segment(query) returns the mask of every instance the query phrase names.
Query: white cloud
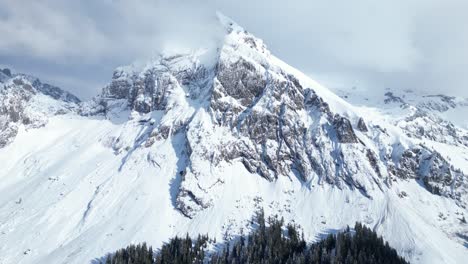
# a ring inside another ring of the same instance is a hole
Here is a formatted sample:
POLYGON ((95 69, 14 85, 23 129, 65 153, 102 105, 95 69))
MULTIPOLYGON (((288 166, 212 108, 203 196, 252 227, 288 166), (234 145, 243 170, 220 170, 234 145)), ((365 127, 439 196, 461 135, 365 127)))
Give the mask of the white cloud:
POLYGON ((0 19, 0 35, 3 39, 0 43, 0 51, 3 53, 15 52, 24 54, 26 56, 33 56, 46 58, 54 60, 59 57, 80 56, 84 53, 94 56, 105 51, 105 48, 108 41, 94 26, 92 22, 85 17, 77 16, 72 13, 62 12, 63 10, 55 8, 52 4, 46 1, 5 0, 0 6, 7 15, 5 18, 0 19))

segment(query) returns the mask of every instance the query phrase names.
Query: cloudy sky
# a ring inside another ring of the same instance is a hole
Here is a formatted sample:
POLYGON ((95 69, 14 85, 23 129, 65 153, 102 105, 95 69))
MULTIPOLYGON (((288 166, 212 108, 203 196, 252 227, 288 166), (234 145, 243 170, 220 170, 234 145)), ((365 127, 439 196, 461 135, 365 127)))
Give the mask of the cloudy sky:
POLYGON ((228 0, 174 0, 170 1, 154 0, 89 0, 73 1, 51 0, 0 0, 0 66, 7 66, 16 71, 30 73, 69 90, 83 98, 88 98, 98 93, 101 87, 109 81, 115 67, 128 64, 136 60, 143 60, 166 48, 187 48, 210 45, 219 39, 220 30, 214 19, 216 9, 230 17, 258 37, 262 38, 273 53, 285 61, 327 85, 344 89, 356 86, 375 91, 389 87, 419 90, 432 93, 442 92, 462 96, 468 96, 468 11, 468 0, 327 0, 228 0))

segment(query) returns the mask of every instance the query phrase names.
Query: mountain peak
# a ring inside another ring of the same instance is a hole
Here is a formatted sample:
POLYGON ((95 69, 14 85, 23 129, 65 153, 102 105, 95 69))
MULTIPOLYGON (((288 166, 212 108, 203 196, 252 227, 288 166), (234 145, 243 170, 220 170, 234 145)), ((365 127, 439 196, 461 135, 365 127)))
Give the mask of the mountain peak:
MULTIPOLYGON (((248 173, 256 174, 271 182, 283 177, 296 177, 308 187, 327 184, 344 189, 357 190, 368 198, 389 187, 394 179, 407 177, 426 178, 425 186, 429 190, 445 196, 460 197, 467 195, 466 186, 460 185, 455 196, 450 186, 463 177, 463 173, 455 171, 444 157, 415 141, 391 125, 361 115, 354 107, 301 73, 272 55, 262 41, 244 30, 227 17, 218 14, 220 22, 228 28, 223 44, 215 52, 208 50, 160 57, 139 70, 126 71, 123 67, 116 72, 111 83, 104 88, 102 97, 107 113, 117 113, 123 110, 132 110, 131 119, 141 116, 145 120, 156 113, 158 117, 148 129, 147 133, 139 138, 140 146, 134 146, 132 140, 127 147, 124 139, 118 139, 115 148, 118 152, 126 148, 144 147, 149 148, 182 134, 187 147, 181 155, 186 162, 179 168, 184 177, 179 188, 175 205, 185 216, 192 217, 212 206, 215 198, 208 190, 222 187, 208 187, 221 179, 215 171, 205 171, 204 166, 217 167, 220 163, 238 161, 248 173), (431 167, 437 164, 449 169, 439 170, 434 167, 434 174, 427 174, 424 168, 431 167), (204 63, 207 54, 213 59, 212 63, 204 63), (450 183, 440 180, 450 174, 450 183), (194 184, 201 177, 205 183, 194 184), (222 134, 230 136, 217 137, 222 134)), ((460 198, 455 198, 459 204, 466 203, 460 198)))
POLYGON ((222 12, 218 11, 216 13, 216 17, 217 19, 221 24, 229 32, 235 29, 240 30, 238 31, 243 31, 244 29, 240 26, 233 20, 229 17, 223 14, 222 12))

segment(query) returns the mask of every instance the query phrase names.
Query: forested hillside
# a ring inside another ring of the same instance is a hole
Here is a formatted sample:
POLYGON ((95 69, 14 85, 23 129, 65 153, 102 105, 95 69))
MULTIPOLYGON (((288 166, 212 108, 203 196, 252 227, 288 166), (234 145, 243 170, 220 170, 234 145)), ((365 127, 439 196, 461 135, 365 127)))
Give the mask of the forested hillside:
POLYGON ((196 238, 192 238, 187 235, 185 238, 175 237, 162 247, 160 251, 155 252, 145 244, 128 246, 127 248, 119 250, 114 254, 107 256, 105 263, 110 264, 199 263, 235 264, 246 263, 315 263, 319 264, 334 263, 358 264, 373 263, 387 264, 394 263, 409 263, 399 256, 393 248, 373 231, 360 223, 356 223, 353 230, 349 228, 336 234, 330 234, 318 243, 307 244, 300 227, 293 224, 285 224, 282 219, 272 218, 265 220, 263 212, 259 212, 254 223, 258 227, 248 235, 243 235, 227 242, 223 245, 217 245, 215 241, 206 236, 200 235, 196 238), (209 245, 214 245, 222 250, 208 250, 209 245))

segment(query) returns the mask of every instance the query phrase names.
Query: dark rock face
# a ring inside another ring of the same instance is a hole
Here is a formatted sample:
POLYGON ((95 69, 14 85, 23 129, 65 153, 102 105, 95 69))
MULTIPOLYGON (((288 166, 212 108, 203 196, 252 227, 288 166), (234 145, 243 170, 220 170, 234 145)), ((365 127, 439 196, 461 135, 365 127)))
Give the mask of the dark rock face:
POLYGON ((391 92, 387 92, 386 94, 385 92, 386 99, 384 100, 385 104, 394 103, 398 103, 403 105, 406 104, 404 100, 400 97, 396 96, 391 92))
POLYGON ((0 133, 0 148, 2 148, 9 144, 12 140, 17 135, 18 131, 18 130, 17 126, 13 126, 8 123, 4 123, 0 128, 1 132, 0 133))
POLYGON ((333 121, 333 125, 336 131, 339 142, 344 143, 357 143, 358 141, 353 129, 351 123, 348 119, 336 114, 333 121))
POLYGON ((457 200, 463 207, 466 201, 462 201, 461 197, 468 189, 466 182, 466 176, 461 171, 454 168, 436 151, 430 151, 422 146, 418 148, 408 149, 402 154, 397 167, 390 167, 388 172, 402 179, 416 179, 421 181, 428 191, 434 194, 453 198, 457 200))
POLYGON ((41 93, 49 96, 53 98, 53 99, 60 100, 65 102, 74 103, 80 103, 81 101, 79 98, 72 94, 57 87, 44 83, 43 83, 38 79, 37 79, 33 81, 32 85, 37 91, 41 93))
POLYGON ((258 73, 254 65, 242 59, 234 64, 230 64, 220 63, 219 70, 217 77, 220 83, 219 87, 224 89, 218 92, 231 97, 239 101, 242 106, 247 107, 251 105, 254 101, 254 100, 260 96, 264 89, 266 84, 266 76, 258 73))
POLYGON ((458 200, 463 203, 466 203, 466 201, 461 201, 461 194, 460 187, 468 187, 464 181, 466 177, 463 173, 459 170, 454 169, 438 152, 434 152, 429 155, 424 156, 421 162, 420 173, 425 176, 423 179, 424 184, 429 191, 435 194, 440 195, 447 196, 458 200))
POLYGON ((398 168, 390 167, 390 172, 399 178, 404 179, 414 179, 418 178, 419 166, 419 162, 421 154, 421 149, 416 148, 414 149, 409 149, 403 152, 399 161, 398 168))
POLYGON ((369 149, 367 149, 367 151, 366 155, 370 164, 376 173, 379 177, 382 177, 382 174, 378 165, 378 163, 379 161, 374 152, 369 149))
POLYGON ((133 110, 144 113, 147 113, 159 107, 163 97, 163 91, 158 90, 156 87, 158 80, 154 79, 149 72, 145 77, 142 77, 135 75, 128 76, 128 74, 121 70, 114 71, 112 82, 103 90, 103 97, 113 99, 124 99, 128 100, 128 106, 133 110))
POLYGON ((4 69, 2 69, 1 72, 7 76, 10 77, 12 76, 11 71, 10 69, 6 68, 4 69))
POLYGON ((304 96, 304 104, 310 109, 315 109, 319 111, 320 112, 325 114, 329 120, 332 120, 333 115, 332 114, 329 107, 328 103, 324 102, 323 99, 316 94, 314 90, 309 89, 305 91, 304 96))
POLYGON ((293 167, 287 164, 297 154, 293 147, 298 145, 302 139, 305 128, 298 124, 294 125, 292 121, 298 118, 292 114, 292 112, 304 109, 303 87, 291 76, 284 75, 284 80, 269 79, 267 70, 263 68, 248 63, 241 59, 235 63, 229 64, 221 63, 218 68, 217 77, 220 83, 215 83, 210 103, 210 111, 219 125, 226 125, 231 128, 234 133, 252 142, 236 144, 234 152, 224 153, 225 158, 233 159, 240 158, 247 169, 253 173, 257 173, 271 181, 280 175, 287 175, 293 167), (263 104, 265 99, 273 98, 272 106, 267 113, 255 110, 255 104, 263 104), (239 103, 225 102, 220 98, 232 98, 239 103))
POLYGON ((358 131, 364 132, 364 133, 369 131, 367 126, 363 118, 361 116, 358 121, 357 128, 360 130, 358 131))
POLYGON ((28 124, 31 122, 24 112, 24 110, 30 99, 34 96, 35 92, 31 85, 20 79, 13 80, 13 84, 4 86, 0 91, 0 117, 4 117, 0 119, 0 148, 5 146, 12 141, 18 132, 18 124, 28 124))

